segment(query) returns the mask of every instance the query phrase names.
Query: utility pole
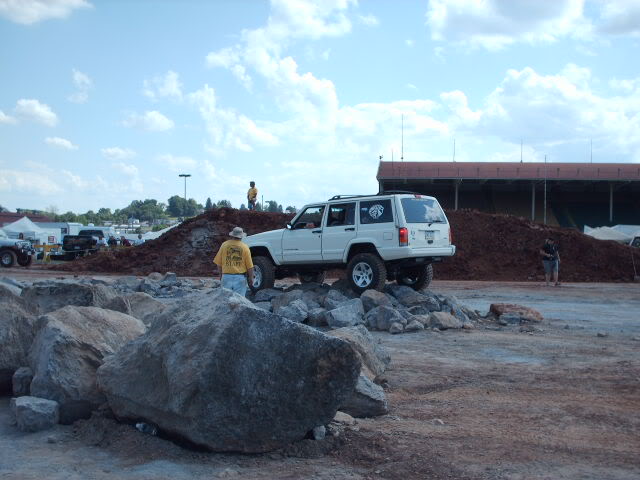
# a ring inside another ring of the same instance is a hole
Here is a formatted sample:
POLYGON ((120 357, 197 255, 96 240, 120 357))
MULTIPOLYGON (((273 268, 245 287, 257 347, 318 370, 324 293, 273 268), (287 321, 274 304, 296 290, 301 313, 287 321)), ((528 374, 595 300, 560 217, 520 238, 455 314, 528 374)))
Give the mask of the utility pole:
POLYGON ((454 137, 453 142, 453 162, 455 162, 456 146, 456 140, 454 137))
POLYGON ((401 118, 401 161, 403 161, 403 139, 404 121, 404 115, 402 115, 401 118))
POLYGON ((186 186, 187 178, 192 176, 190 175, 192 174, 179 174, 179 177, 184 177, 184 198, 185 202, 187 201, 186 190, 186 186))
POLYGON ((590 163, 593 163, 593 143, 591 138, 590 141, 590 163))
POLYGON ((521 150, 520 163, 523 163, 523 141, 521 138, 521 150))

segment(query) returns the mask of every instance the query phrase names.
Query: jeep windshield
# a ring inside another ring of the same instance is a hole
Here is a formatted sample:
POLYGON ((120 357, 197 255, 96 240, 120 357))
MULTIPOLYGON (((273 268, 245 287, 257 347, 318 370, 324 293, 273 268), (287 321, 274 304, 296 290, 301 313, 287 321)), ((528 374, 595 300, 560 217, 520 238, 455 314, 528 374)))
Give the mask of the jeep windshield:
POLYGON ((415 197, 416 198, 403 198, 401 202, 404 212, 405 218, 407 223, 446 223, 444 213, 435 199, 415 197))

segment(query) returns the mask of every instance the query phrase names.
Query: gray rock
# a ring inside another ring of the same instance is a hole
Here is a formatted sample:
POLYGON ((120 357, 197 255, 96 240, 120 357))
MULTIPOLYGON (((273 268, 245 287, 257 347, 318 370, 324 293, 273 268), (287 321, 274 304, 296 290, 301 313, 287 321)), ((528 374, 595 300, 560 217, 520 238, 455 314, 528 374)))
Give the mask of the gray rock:
POLYGON ((146 293, 151 296, 158 296, 161 292, 161 287, 158 282, 152 280, 148 278, 142 280, 139 288, 140 292, 146 293))
POLYGON ((327 326, 326 313, 326 309, 322 308, 314 308, 308 312, 307 323, 312 326, 317 327, 327 326))
POLYGON ((275 313, 284 317, 291 321, 301 323, 305 321, 307 317, 308 313, 308 308, 302 299, 297 299, 285 306, 282 306, 274 310, 274 314, 275 313))
POLYGON ((401 323, 406 321, 398 311, 390 307, 384 306, 374 308, 368 312, 365 317, 365 324, 369 326, 371 329, 384 331, 388 331, 392 324, 395 322, 401 323))
POLYGON ((0 285, 0 394, 12 392, 12 376, 17 369, 28 364, 28 353, 35 334, 35 322, 34 309, 21 298, 16 296, 5 286, 0 285))
POLYGON ((14 295, 20 297, 23 287, 23 285, 13 279, 9 277, 0 277, 0 285, 6 289, 14 295))
POLYGON ((503 325, 519 325, 521 322, 521 317, 519 314, 513 313, 507 313, 500 315, 498 319, 498 322, 503 325))
POLYGON ((68 306, 40 317, 37 322, 37 333, 29 354, 29 362, 34 374, 30 389, 32 395, 56 401, 60 404, 60 415, 61 423, 71 423, 80 418, 88 418, 90 412, 105 401, 105 397, 98 390, 96 384, 96 370, 102 363, 105 357, 114 353, 126 343, 144 333, 146 327, 140 320, 122 313, 94 307, 84 307, 68 306))
POLYGON ((328 310, 332 310, 336 308, 350 299, 337 290, 330 290, 327 294, 324 299, 323 306, 328 310))
POLYGON ((424 330, 424 325, 419 320, 415 319, 408 323, 404 329, 405 332, 415 332, 424 330))
POLYGON ((273 311, 276 312, 281 307, 287 306, 291 303, 296 300, 302 301, 302 297, 304 292, 301 290, 291 290, 293 291, 286 292, 279 296, 273 298, 271 302, 273 307, 273 311))
POLYGON ((163 275, 161 273, 157 272, 153 272, 147 275, 147 279, 152 282, 159 282, 163 279, 163 275))
POLYGON ((12 379, 13 397, 28 396, 30 393, 30 386, 33 376, 32 370, 28 367, 20 367, 13 373, 12 379))
POLYGON ((362 301, 358 298, 341 303, 337 308, 335 308, 326 312, 325 317, 328 324, 331 328, 335 328, 348 327, 363 323, 364 311, 362 301))
POLYGON ((259 291, 255 293, 254 298, 254 302, 271 302, 275 298, 280 296, 284 293, 282 291, 273 289, 264 289, 259 291))
POLYGON ((361 301, 362 301, 365 312, 367 312, 372 309, 379 306, 392 306, 390 301, 386 294, 373 289, 369 289, 362 293, 360 297, 361 301))
POLYGON ((174 286, 178 285, 179 281, 177 276, 176 273, 172 272, 167 272, 164 276, 159 282, 162 287, 167 287, 174 286))
POLYGON ((389 329, 389 333, 394 334, 403 333, 404 331, 404 327, 402 323, 397 322, 393 322, 390 327, 389 329))
POLYGON ((140 320, 147 326, 166 309, 166 304, 159 301, 144 292, 136 292, 124 296, 130 307, 130 315, 140 320))
POLYGON ((116 416, 121 419, 134 419, 157 425, 160 429, 216 451, 266 452, 303 438, 314 427, 327 424, 354 389, 360 369, 358 357, 348 344, 304 325, 286 321, 275 315, 254 307, 248 300, 217 288, 207 294, 180 301, 163 313, 146 334, 127 344, 116 354, 109 357, 98 371, 98 382, 116 416))
POLYGON ((258 302, 254 303, 255 306, 264 310, 271 312, 272 308, 272 306, 270 302, 266 301, 262 302, 258 302))
POLYGON ((388 403, 383 389, 363 375, 360 375, 358 379, 357 384, 352 394, 347 401, 342 404, 340 410, 354 417, 358 418, 379 416, 388 413, 388 403))
POLYGON ((444 329, 458 329, 463 327, 463 322, 458 319, 452 315, 448 313, 444 312, 432 312, 429 316, 429 327, 433 328, 444 329))
POLYGON ((23 290, 21 296, 26 302, 36 306, 40 313, 45 314, 69 305, 80 306, 85 306, 104 307, 117 296, 116 290, 108 286, 77 283, 59 282, 38 282, 23 290))
POLYGON ((319 295, 316 291, 304 291, 302 298, 309 310, 316 308, 322 307, 318 301, 319 295))
POLYGON ((416 291, 410 287, 402 285, 389 284, 384 288, 392 295, 403 305, 409 307, 425 303, 427 301, 427 297, 416 291))
POLYGON ((22 396, 11 400, 11 409, 18 429, 24 432, 35 432, 50 429, 59 422, 59 407, 57 402, 41 398, 30 396, 22 396))
POLYGON ((113 287, 118 290, 122 292, 128 292, 126 291, 135 292, 139 291, 142 280, 134 276, 129 276, 127 277, 123 277, 118 279, 113 283, 113 287))
POLYGON ((327 332, 328 335, 340 338, 348 342, 358 354, 361 360, 363 367, 369 370, 374 378, 375 377, 383 374, 390 363, 391 359, 387 349, 382 345, 375 342, 370 332, 362 325, 337 329, 327 332))
POLYGON ((326 436, 326 429, 324 425, 319 425, 321 426, 314 427, 312 431, 312 435, 314 439, 314 440, 318 441, 323 440, 326 436))
POLYGON ((120 312, 128 315, 132 315, 132 310, 130 302, 126 298, 122 296, 116 296, 111 300, 106 303, 102 308, 120 312))
POLYGON ((336 290, 343 294, 348 299, 357 298, 358 296, 351 288, 350 282, 346 279, 339 279, 331 285, 331 289, 336 290))

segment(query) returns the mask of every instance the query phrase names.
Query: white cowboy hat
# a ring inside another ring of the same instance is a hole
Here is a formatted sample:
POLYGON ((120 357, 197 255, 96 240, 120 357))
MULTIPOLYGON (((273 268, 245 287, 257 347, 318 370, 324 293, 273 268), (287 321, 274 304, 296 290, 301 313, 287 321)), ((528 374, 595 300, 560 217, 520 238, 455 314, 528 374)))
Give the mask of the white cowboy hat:
POLYGON ((242 238, 246 237, 247 235, 243 230, 241 227, 234 227, 234 228, 230 233, 229 231, 229 236, 241 239, 242 238))

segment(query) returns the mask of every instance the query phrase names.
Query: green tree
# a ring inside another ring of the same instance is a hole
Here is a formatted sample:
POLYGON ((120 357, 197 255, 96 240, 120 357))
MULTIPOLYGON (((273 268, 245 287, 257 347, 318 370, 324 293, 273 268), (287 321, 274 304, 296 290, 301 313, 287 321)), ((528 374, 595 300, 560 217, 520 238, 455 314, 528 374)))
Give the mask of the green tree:
POLYGON ((247 210, 247 208, 245 204, 243 204, 245 203, 241 204, 239 210, 244 211, 242 210, 247 210))
POLYGON ((291 214, 292 212, 293 214, 297 213, 297 210, 295 206, 287 206, 285 210, 286 212, 291 214))
POLYGON ((226 200, 222 199, 224 200, 219 200, 217 203, 217 207, 220 208, 232 208, 232 205, 230 201, 228 200, 226 200))
POLYGON ((213 204, 209 196, 206 200, 205 206, 205 210, 208 211, 212 209, 213 209, 213 204))
POLYGON ((282 206, 277 203, 276 201, 270 200, 268 200, 266 206, 266 211, 269 212, 278 212, 282 213, 282 206))
POLYGON ((185 202, 184 198, 177 195, 174 195, 168 199, 167 213, 173 217, 179 217, 184 216, 186 202, 185 202))
POLYGON ((0 206, 0 212, 9 212, 9 210, 1 205, 0 206))

